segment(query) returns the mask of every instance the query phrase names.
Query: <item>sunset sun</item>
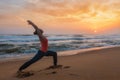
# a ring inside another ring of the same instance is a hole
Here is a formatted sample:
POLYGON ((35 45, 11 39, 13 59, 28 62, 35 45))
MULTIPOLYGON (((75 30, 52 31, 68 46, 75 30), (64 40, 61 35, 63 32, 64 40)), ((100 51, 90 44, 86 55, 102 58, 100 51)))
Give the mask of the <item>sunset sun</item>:
MULTIPOLYGON (((111 1, 103 0, 90 0, 92 1, 87 0, 81 1, 83 0, 59 0, 61 1, 53 0, 44 0, 46 1, 40 0, 21 0, 19 4, 19 2, 14 3, 10 2, 7 3, 11 3, 8 5, 3 1, 4 6, 2 5, 1 5, 0 22, 0 33, 5 33, 3 32, 10 33, 15 33, 20 32, 18 33, 23 33, 20 31, 27 32, 24 30, 28 30, 27 34, 28 33, 30 33, 31 29, 28 28, 26 24, 25 26, 26 20, 30 19, 40 26, 43 26, 44 29, 48 31, 46 32, 54 33, 54 32, 59 34, 62 30, 63 32, 61 33, 68 34, 70 33, 79 34, 80 32, 85 33, 104 33, 102 32, 110 33, 110 30, 113 29, 113 31, 119 33, 118 29, 120 28, 120 1, 118 0, 109 0, 111 1), (14 28, 18 32, 13 32, 11 31, 14 28), (8 6, 6 8, 6 5, 8 6), (6 24, 3 23, 6 22, 6 24), (7 29, 4 28, 9 28, 7 29), (18 29, 19 27, 19 30, 17 30, 18 29), (11 28, 10 26, 11 24, 11 28), (7 31, 8 29, 9 31, 7 31), (60 31, 57 31, 58 30, 60 31)), ((2 4, 2 2, 0 3, 2 4)))

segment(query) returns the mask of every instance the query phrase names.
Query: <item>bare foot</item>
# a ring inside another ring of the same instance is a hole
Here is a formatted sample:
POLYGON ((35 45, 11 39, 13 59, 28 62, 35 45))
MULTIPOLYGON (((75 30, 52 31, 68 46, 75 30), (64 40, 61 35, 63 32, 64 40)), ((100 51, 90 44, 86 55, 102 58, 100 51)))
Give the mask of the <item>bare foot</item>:
POLYGON ((33 75, 33 73, 28 71, 29 72, 17 71, 16 77, 21 78, 29 77, 29 76, 33 75))

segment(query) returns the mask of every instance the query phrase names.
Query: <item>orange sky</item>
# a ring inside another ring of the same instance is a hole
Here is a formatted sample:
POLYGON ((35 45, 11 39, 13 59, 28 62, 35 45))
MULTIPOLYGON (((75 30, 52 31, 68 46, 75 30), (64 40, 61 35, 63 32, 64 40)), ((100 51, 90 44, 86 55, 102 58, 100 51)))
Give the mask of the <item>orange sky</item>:
POLYGON ((47 34, 83 34, 81 33, 91 34, 112 33, 120 33, 120 0, 1 0, 0 5, 0 34, 28 34, 32 33, 33 30, 32 27, 28 26, 26 22, 27 19, 29 19, 36 23, 40 28, 44 29, 47 34))

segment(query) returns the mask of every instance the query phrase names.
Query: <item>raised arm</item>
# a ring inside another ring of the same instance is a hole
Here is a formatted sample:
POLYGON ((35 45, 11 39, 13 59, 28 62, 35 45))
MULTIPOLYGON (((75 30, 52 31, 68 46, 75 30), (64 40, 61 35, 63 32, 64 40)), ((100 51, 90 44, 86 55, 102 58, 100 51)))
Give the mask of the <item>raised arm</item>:
POLYGON ((37 28, 39 27, 32 22, 33 21, 27 20, 27 22, 31 25, 32 25, 35 30, 34 34, 36 35, 36 34, 42 39, 43 39, 43 35, 41 34, 43 34, 43 30, 39 28, 37 28))
POLYGON ((33 26, 36 31, 38 29, 37 25, 36 25, 32 22, 33 21, 27 20, 28 23, 33 26))

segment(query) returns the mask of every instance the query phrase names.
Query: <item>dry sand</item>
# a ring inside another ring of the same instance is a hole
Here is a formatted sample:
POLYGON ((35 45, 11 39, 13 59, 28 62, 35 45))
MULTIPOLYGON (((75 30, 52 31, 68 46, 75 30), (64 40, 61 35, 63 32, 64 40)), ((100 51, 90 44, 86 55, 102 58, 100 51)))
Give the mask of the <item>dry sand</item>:
POLYGON ((26 61, 30 59, 21 59, 17 60, 1 61, 0 64, 0 80, 120 80, 120 47, 113 47, 115 48, 110 48, 98 50, 95 50, 81 53, 76 55, 70 56, 58 57, 59 59, 59 64, 63 65, 63 68, 56 69, 44 70, 44 69, 52 64, 52 58, 50 57, 45 57, 39 61, 35 63, 28 68, 27 67, 26 71, 31 71, 35 74, 33 75, 28 77, 22 78, 18 78, 14 76, 16 76, 16 72, 19 67, 26 61))

